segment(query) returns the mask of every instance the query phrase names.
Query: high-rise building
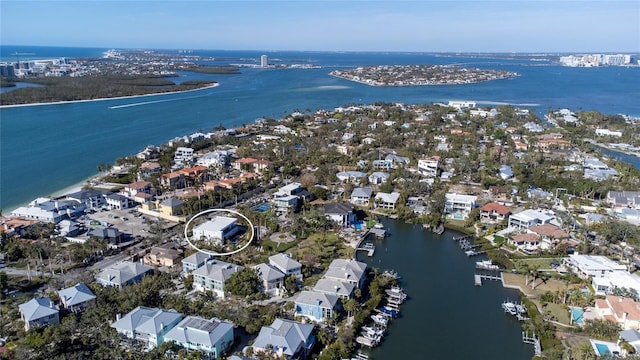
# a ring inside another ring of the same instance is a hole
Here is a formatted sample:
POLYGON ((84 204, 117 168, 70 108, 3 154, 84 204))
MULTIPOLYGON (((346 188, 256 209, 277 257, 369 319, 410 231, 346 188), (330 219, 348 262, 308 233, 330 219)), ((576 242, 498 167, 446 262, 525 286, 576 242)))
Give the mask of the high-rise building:
POLYGON ((262 68, 266 68, 268 65, 268 56, 266 55, 262 55, 260 59, 261 61, 261 66, 262 68))

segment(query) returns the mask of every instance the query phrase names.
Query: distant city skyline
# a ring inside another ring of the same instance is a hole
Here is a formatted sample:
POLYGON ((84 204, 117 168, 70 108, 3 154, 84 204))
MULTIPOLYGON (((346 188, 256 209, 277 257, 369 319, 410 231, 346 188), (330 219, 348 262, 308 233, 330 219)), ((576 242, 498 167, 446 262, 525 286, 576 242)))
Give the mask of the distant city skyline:
POLYGON ((0 45, 75 46, 80 47, 251 50, 452 52, 477 52, 596 53, 607 52, 640 53, 640 1, 455 1, 267 1, 182 1, 160 0, 115 1, 31 1, 1 0, 0 5, 0 45))

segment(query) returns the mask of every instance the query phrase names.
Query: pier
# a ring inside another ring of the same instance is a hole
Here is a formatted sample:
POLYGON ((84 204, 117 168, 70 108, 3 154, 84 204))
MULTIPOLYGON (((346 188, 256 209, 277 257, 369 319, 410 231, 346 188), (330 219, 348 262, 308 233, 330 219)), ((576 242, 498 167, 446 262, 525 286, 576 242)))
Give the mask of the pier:
POLYGON ((356 247, 356 251, 367 251, 367 255, 370 257, 372 257, 374 255, 375 251, 375 245, 371 243, 366 243, 361 246, 357 248, 356 247))
POLYGON ((477 256, 480 255, 488 253, 485 251, 478 251, 472 250, 468 250, 464 252, 467 257, 477 256))
POLYGON ((542 352, 541 347, 540 340, 533 334, 530 338, 527 333, 523 331, 522 334, 522 341, 525 343, 534 345, 534 348, 535 356, 540 356, 542 352))
POLYGON ((485 274, 474 274, 474 282, 476 286, 482 286, 482 281, 485 280, 499 281, 503 281, 502 277, 502 273, 501 272, 497 274, 499 275, 485 274))
POLYGON ((465 240, 468 241, 473 241, 474 237, 474 235, 462 235, 464 236, 453 237, 452 240, 457 241, 465 240))

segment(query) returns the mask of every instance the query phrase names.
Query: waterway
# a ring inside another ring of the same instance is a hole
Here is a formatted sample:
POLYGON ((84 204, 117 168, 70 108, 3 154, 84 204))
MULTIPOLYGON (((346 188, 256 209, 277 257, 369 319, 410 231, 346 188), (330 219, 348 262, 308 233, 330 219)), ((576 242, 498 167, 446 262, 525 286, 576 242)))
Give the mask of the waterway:
POLYGON ((480 258, 468 258, 452 238, 458 234, 446 230, 441 236, 425 230, 421 226, 383 218, 381 220, 390 236, 383 240, 368 239, 376 245, 375 256, 369 257, 363 252, 359 252, 357 259, 381 270, 393 269, 401 276, 400 283, 410 298, 400 307, 400 318, 393 320, 381 345, 368 352, 372 359, 395 359, 400 358, 423 359, 479 359, 508 360, 531 359, 534 353, 532 345, 524 344, 521 340, 521 323, 512 316, 504 314, 500 304, 506 300, 519 300, 518 290, 504 289, 498 281, 485 281, 481 287, 474 286, 474 265, 480 258))

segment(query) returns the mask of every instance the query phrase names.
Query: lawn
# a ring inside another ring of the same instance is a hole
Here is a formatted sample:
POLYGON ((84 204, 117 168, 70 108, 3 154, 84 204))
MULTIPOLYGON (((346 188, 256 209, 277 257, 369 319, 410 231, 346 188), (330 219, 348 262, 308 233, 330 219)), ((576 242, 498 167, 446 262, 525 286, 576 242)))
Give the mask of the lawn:
POLYGON ((515 266, 516 271, 521 272, 525 272, 527 264, 531 269, 536 267, 540 270, 551 269, 551 262, 554 261, 560 262, 559 258, 550 257, 546 258, 538 258, 516 259, 512 260, 515 266))
POLYGON ((548 317, 560 323, 569 325, 570 321, 570 316, 569 311, 565 305, 552 303, 549 303, 544 306, 545 313, 548 314, 548 317))

